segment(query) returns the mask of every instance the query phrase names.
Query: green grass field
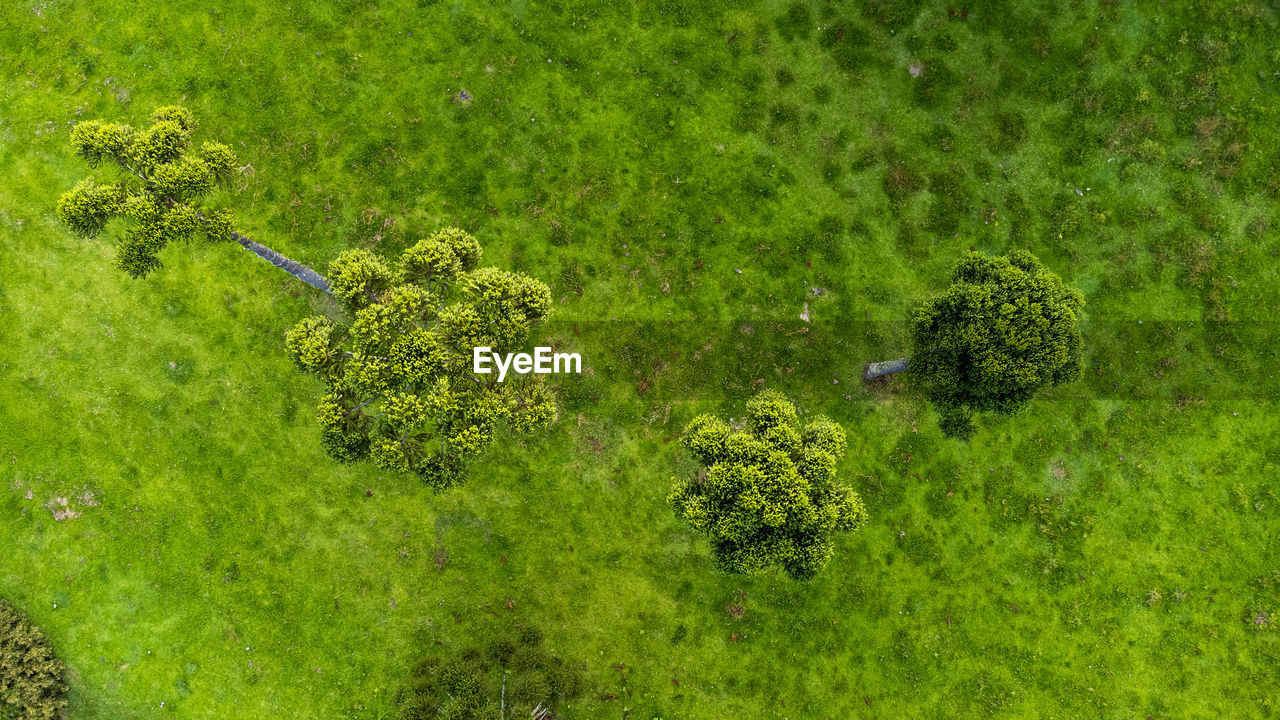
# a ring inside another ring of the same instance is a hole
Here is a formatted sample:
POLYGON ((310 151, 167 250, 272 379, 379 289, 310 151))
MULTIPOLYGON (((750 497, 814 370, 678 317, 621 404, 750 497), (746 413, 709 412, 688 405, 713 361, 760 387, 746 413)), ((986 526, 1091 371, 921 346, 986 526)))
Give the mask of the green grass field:
POLYGON ((572 718, 1265 718, 1280 715, 1280 450, 1276 372, 1280 286, 1280 9, 1268 2, 985 3, 835 2, 454 3, 297 0, 284 4, 25 0, 0 6, 0 591, 42 627, 70 668, 70 718, 386 718, 414 659, 520 621, 540 625, 552 650, 584 668, 589 691, 564 714, 572 718), (583 354, 585 374, 561 380, 562 419, 550 432, 489 449, 465 486, 436 495, 412 477, 329 461, 312 411, 323 388, 291 367, 281 334, 330 301, 232 244, 172 246, 154 277, 134 282, 112 267, 110 241, 76 239, 54 216, 56 198, 90 172, 67 143, 72 124, 89 118, 145 124, 155 106, 176 103, 196 112, 200 138, 232 144, 246 168, 220 199, 251 237, 319 270, 344 248, 367 247, 391 257, 422 235, 454 223, 477 235, 490 265, 532 273, 553 287, 555 318, 541 333, 583 354), (716 574, 707 549, 664 502, 672 478, 694 468, 674 437, 700 411, 732 416, 763 386, 846 425, 851 446, 839 473, 864 496, 871 518, 813 582, 716 574), (1045 393, 1014 418, 983 417, 970 443, 943 438, 934 411, 894 383, 863 384, 861 366, 906 353, 908 312, 970 247, 994 254, 1025 247, 1086 295, 1084 380, 1045 393), (739 620, 725 610, 742 592, 747 614, 739 620))

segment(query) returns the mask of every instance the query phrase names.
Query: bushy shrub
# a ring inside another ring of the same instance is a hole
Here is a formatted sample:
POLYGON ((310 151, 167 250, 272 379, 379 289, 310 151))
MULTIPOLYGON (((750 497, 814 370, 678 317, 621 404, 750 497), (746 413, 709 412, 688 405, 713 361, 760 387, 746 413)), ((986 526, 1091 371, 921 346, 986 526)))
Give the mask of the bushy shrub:
POLYGON ((846 450, 845 430, 829 418, 819 417, 801 425, 794 405, 779 392, 765 391, 748 402, 745 429, 739 432, 712 415, 697 416, 685 430, 681 442, 706 469, 695 478, 676 482, 669 498, 678 515, 709 538, 717 565, 731 573, 757 573, 779 564, 794 579, 808 579, 825 565, 833 553, 835 533, 855 530, 865 521, 866 511, 858 494, 835 478, 836 463, 846 450))
POLYGON ((64 697, 67 688, 63 680, 65 666, 55 655, 41 632, 22 614, 4 599, 0 599, 0 717, 4 720, 50 720, 63 717, 66 705, 64 697))
POLYGON ((941 413, 940 424, 946 435, 964 437, 972 432, 971 414, 986 411, 1010 415, 1026 405, 1037 391, 1079 378, 1082 370, 1082 339, 1078 323, 1084 303, 1083 296, 1048 270, 1030 252, 1018 251, 1002 258, 972 252, 957 265, 948 291, 925 302, 916 312, 912 322, 914 353, 910 362, 910 374, 941 413))
POLYGON ((544 646, 541 633, 532 627, 512 628, 503 631, 483 645, 466 648, 451 654, 428 656, 419 661, 399 698, 402 720, 488 720, 504 715, 510 718, 551 718, 566 703, 581 695, 583 688, 581 673, 564 660, 550 653, 544 646))

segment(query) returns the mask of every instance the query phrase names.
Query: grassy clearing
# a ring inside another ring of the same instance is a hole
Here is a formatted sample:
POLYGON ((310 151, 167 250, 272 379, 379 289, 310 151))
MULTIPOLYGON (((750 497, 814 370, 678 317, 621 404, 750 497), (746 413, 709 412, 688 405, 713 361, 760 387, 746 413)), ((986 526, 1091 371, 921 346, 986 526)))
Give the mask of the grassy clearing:
POLYGON ((549 648, 584 665, 589 689, 573 717, 1266 717, 1275 714, 1280 653, 1275 346, 1280 56, 1276 10, 1262 3, 919 4, 894 2, 431 5, 393 2, 168 4, 28 2, 0 7, 0 590, 34 620, 70 665, 74 718, 383 718, 412 661, 437 641, 456 648, 519 616, 543 628, 549 648), (283 354, 282 331, 320 307, 313 293, 234 246, 171 248, 154 279, 134 283, 109 267, 109 246, 75 239, 53 220, 55 198, 87 171, 67 147, 68 128, 80 117, 142 122, 155 106, 181 101, 197 112, 203 135, 232 144, 247 165, 229 201, 247 235, 317 268, 348 246, 394 254, 422 233, 456 223, 478 235, 490 264, 531 272, 554 286, 558 315, 546 333, 580 350, 591 372, 564 385, 565 419, 552 433, 485 456, 465 488, 435 496, 410 478, 328 462, 310 414, 320 386, 295 372, 283 354), (672 476, 692 469, 671 439, 696 412, 730 414, 763 385, 848 426, 851 447, 839 470, 865 498, 872 518, 814 583, 722 576, 663 501, 672 476), (1086 294, 1087 378, 1043 396, 1015 420, 984 418, 972 444, 943 440, 932 411, 886 385, 862 386, 861 365, 902 353, 906 311, 970 246, 990 253, 1026 247, 1086 294), (59 496, 79 515, 59 521, 45 505, 59 496), (726 610, 744 593, 742 620, 726 610))

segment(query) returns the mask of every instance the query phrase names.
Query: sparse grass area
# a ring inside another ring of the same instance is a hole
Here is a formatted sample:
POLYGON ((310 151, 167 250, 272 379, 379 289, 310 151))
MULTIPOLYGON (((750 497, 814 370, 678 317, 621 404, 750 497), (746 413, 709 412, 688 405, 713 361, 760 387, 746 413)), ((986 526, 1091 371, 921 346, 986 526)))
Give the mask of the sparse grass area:
POLYGON ((71 718, 384 718, 416 659, 434 647, 466 647, 521 616, 543 628, 546 649, 583 666, 587 692, 564 714, 574 718, 1270 717, 1277 715, 1280 597, 1276 351, 1280 244, 1280 17, 1269 3, 732 3, 514 3, 492 8, 407 2, 145 3, 25 1, 0 5, 0 591, 39 625, 69 667, 71 718), (143 122, 155 106, 181 101, 247 164, 227 201, 247 235, 317 269, 348 246, 395 254, 420 234, 455 223, 481 239, 488 264, 530 272, 552 285, 558 314, 545 333, 582 353, 589 373, 563 382, 563 422, 514 451, 490 450, 464 487, 437 496, 411 478, 326 460, 311 413, 320 386, 290 367, 281 333, 324 303, 311 291, 234 246, 171 247, 155 277, 135 283, 110 267, 109 244, 77 240, 54 220, 55 199, 87 172, 66 141, 78 118, 143 122), (871 518, 814 582, 715 575, 706 548, 663 502, 673 476, 694 469, 672 438, 696 412, 731 413, 763 386, 847 426, 851 445, 839 471, 865 498, 871 518), (858 370, 906 348, 905 313, 967 250, 1029 249, 1086 295, 1086 379, 1050 392, 1014 419, 983 418, 971 444, 943 439, 934 412, 886 383, 863 386, 858 370))

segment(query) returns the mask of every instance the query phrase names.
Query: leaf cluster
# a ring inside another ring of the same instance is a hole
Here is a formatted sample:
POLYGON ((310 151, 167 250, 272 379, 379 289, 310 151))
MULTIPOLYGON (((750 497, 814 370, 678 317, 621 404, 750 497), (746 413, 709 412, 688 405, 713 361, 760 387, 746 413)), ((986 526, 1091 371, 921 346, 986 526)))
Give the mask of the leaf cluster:
POLYGON ((95 168, 107 164, 124 172, 119 182, 102 185, 90 176, 62 195, 57 204, 59 219, 80 236, 93 237, 103 232, 114 218, 123 220, 126 226, 117 238, 115 265, 134 278, 142 278, 163 265, 157 255, 171 242, 198 237, 208 241, 231 240, 232 227, 230 213, 201 206, 200 199, 233 176, 237 162, 233 151, 223 143, 205 142, 193 150, 190 137, 197 124, 189 111, 176 105, 157 109, 151 126, 140 131, 129 125, 91 120, 78 123, 71 132, 71 143, 76 153, 95 168))
POLYGON ((866 509, 856 492, 836 480, 836 464, 846 451, 847 441, 843 427, 821 415, 801 425, 794 405, 778 391, 764 391, 748 402, 745 426, 738 430, 713 415, 699 415, 686 427, 681 442, 706 469, 695 478, 676 482, 668 499, 679 516, 710 539, 714 559, 723 570, 736 573, 757 573, 778 565, 795 579, 809 579, 827 564, 833 553, 835 533, 855 531, 866 519, 866 509))
POLYGON ((950 287, 942 294, 928 300, 915 312, 911 324, 913 351, 909 374, 940 411, 942 428, 951 436, 966 436, 972 431, 971 414, 982 410, 1010 415, 1026 405, 1037 391, 1079 378, 1082 370, 1082 340, 1078 323, 1084 303, 1083 296, 1047 269, 1029 252, 1017 251, 1003 258, 971 252, 956 267, 950 287))
POLYGON ((63 716, 67 704, 64 698, 67 688, 64 680, 65 666, 54 654, 51 647, 39 629, 7 601, 0 598, 0 717, 15 720, 52 720, 63 716))
POLYGON ((346 462, 367 458, 384 468, 415 473, 439 490, 460 482, 465 463, 492 443, 500 425, 522 433, 548 426, 558 415, 554 393, 544 381, 520 378, 498 383, 495 375, 475 376, 471 367, 473 347, 487 346, 500 353, 518 349, 551 309, 550 288, 525 274, 478 267, 482 251, 474 236, 450 227, 423 238, 404 252, 393 268, 367 249, 343 252, 330 266, 331 291, 346 315, 339 323, 322 316, 305 318, 286 334, 286 346, 297 367, 322 379, 328 388, 317 409, 325 448, 333 458, 346 462))
POLYGON ((504 715, 511 718, 550 717, 564 704, 580 696, 583 690, 582 672, 547 650, 540 633, 535 627, 506 630, 482 648, 473 646, 451 655, 424 657, 415 667, 399 699, 402 720, 489 720, 504 715))

